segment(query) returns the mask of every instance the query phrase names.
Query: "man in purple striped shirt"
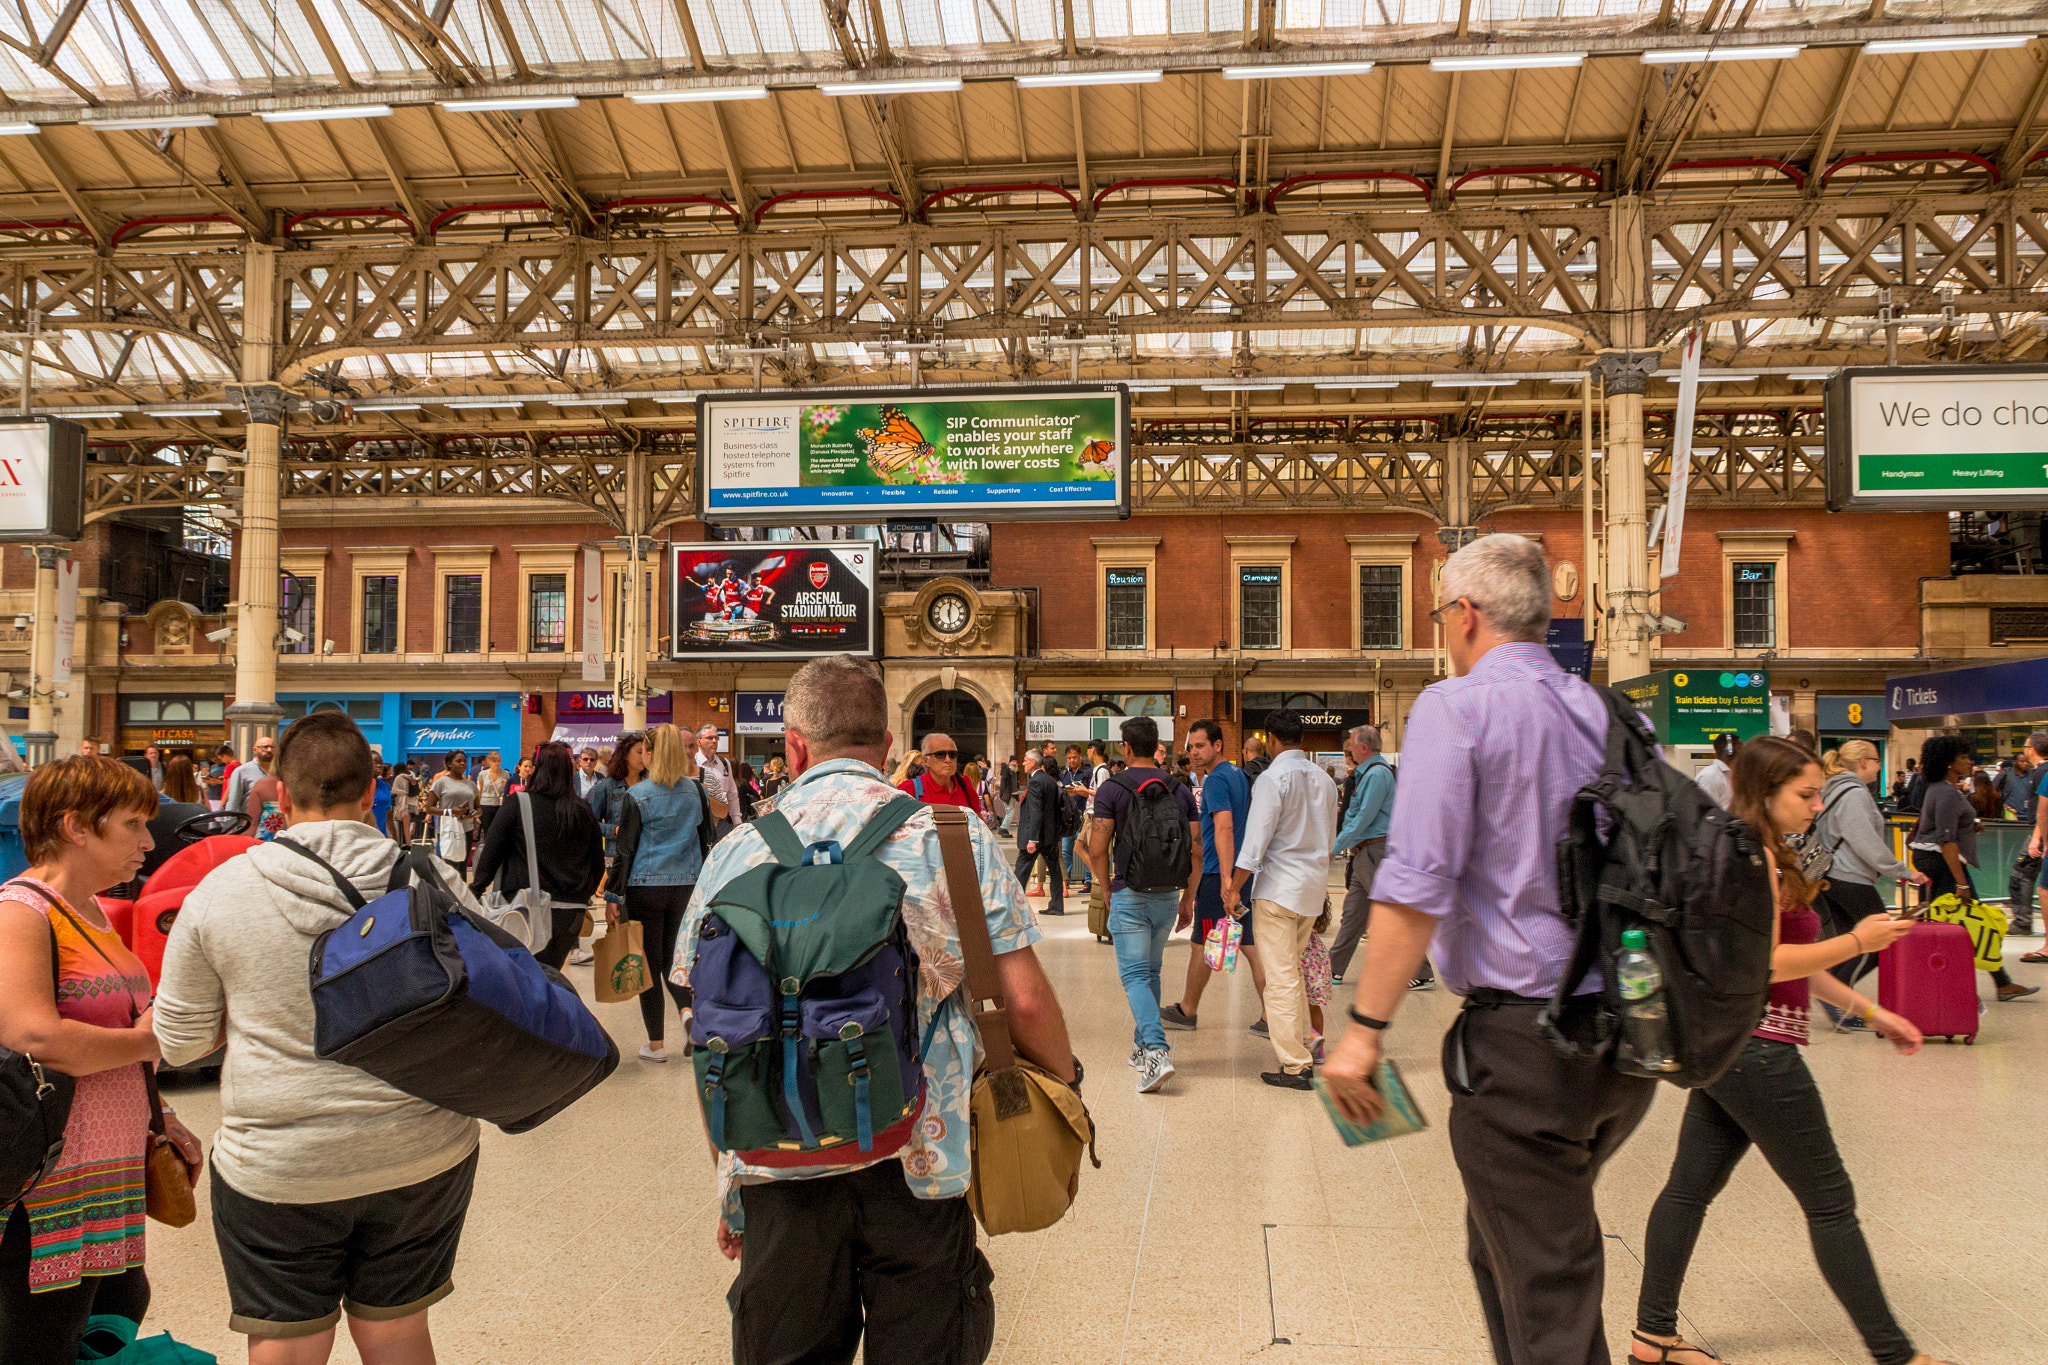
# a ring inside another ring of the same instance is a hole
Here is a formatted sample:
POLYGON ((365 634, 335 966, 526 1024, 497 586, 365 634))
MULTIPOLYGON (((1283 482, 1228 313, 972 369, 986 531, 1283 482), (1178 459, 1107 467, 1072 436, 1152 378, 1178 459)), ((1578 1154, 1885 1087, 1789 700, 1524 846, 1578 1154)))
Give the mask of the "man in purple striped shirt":
MULTIPOLYGON (((1540 546, 1516 535, 1480 537, 1446 562, 1436 619, 1443 625, 1455 677, 1426 689, 1408 716, 1387 851, 1374 879, 1371 930, 1347 1033, 1324 1069, 1325 1085, 1348 1116, 1369 1123, 1382 1106, 1369 1081, 1382 1056, 1382 1035, 1435 939, 1437 967, 1464 1004, 1443 1048, 1446 1082, 1453 1096, 1448 1129, 1468 1198, 1468 1252, 1499 1365, 1610 1365, 1601 1312, 1605 1254, 1592 1191, 1600 1168, 1632 1132, 1653 1100, 1656 1082, 1561 1058, 1536 1032, 1537 1014, 1558 986, 1572 949, 1574 933, 1560 914, 1555 855, 1574 793, 1602 770, 1609 712, 1597 691, 1556 667, 1543 643, 1552 605, 1551 579, 1540 546)), ((1590 974, 1578 990, 1596 990, 1599 977, 1590 974)))

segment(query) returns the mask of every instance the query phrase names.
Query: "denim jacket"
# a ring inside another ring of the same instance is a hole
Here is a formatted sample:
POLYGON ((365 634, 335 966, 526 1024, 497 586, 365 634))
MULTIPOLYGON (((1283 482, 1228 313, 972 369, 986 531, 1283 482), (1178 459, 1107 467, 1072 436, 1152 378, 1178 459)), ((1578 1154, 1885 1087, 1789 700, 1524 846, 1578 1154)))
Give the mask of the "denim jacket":
POLYGON ((605 853, 609 859, 616 853, 616 838, 628 788, 626 783, 608 775, 599 779, 586 798, 597 820, 604 839, 605 853))
POLYGON ((617 859, 605 893, 607 901, 623 901, 621 890, 626 887, 695 885, 706 849, 707 809, 702 788, 697 780, 683 780, 668 788, 644 779, 631 787, 621 799, 617 839, 617 859))

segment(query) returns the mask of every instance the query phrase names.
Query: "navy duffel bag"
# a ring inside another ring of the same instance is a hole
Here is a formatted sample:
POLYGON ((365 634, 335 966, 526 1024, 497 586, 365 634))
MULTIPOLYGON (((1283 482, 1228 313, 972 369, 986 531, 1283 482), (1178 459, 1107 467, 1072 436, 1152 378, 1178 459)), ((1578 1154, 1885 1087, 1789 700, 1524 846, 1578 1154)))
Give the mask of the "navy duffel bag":
POLYGON ((347 921, 317 937, 309 958, 317 1056, 359 1068, 401 1091, 451 1111, 494 1123, 509 1134, 529 1131, 570 1105, 616 1070, 621 1056, 609 1035, 561 975, 537 962, 524 946, 456 901, 432 871, 419 869, 402 853, 390 890, 369 903, 327 862, 285 836, 274 841, 323 866, 355 910, 347 921))

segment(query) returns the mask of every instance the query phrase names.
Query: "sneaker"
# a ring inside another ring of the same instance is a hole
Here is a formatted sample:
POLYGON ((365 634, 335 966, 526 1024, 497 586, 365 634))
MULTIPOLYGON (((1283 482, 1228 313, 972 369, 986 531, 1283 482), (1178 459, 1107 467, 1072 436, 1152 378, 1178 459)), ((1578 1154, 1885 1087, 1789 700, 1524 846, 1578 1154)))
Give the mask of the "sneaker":
POLYGON ((1151 1093, 1156 1091, 1176 1072, 1165 1049, 1145 1052, 1143 1064, 1139 1069, 1137 1087, 1138 1093, 1151 1093))
POLYGON ((2004 1002, 2017 1000, 2040 992, 2041 988, 2034 986, 2024 986, 2016 983, 2010 986, 2002 986, 1998 988, 1997 997, 1999 1001, 2004 1002))
POLYGON ((1197 1026, 1196 1016, 1187 1014, 1179 1002, 1175 1002, 1164 1007, 1159 1014, 1164 1027, 1186 1031, 1194 1030, 1197 1026))
POLYGON ((1270 1029, 1266 1019, 1262 1017, 1249 1026, 1249 1031, 1256 1035, 1264 1037, 1270 1037, 1270 1029))
POLYGON ((1313 1090, 1312 1069, 1297 1073, 1282 1070, 1268 1073, 1261 1073, 1261 1079, 1269 1085, 1281 1088, 1289 1088, 1304 1091, 1313 1090))
POLYGON ((648 1044, 642 1044, 638 1050, 637 1056, 643 1060, 659 1063, 665 1063, 670 1059, 665 1049, 657 1049, 648 1044))
POLYGON ((1324 1060, 1324 1037, 1319 1033, 1311 1033, 1309 1043, 1309 1049, 1316 1064, 1322 1064, 1324 1060))
POLYGON ((566 960, 568 965, 588 965, 594 961, 594 951, 586 947, 579 947, 571 952, 566 960))
POLYGON ((1434 976, 1418 976, 1409 981, 1407 989, 1411 991, 1424 991, 1433 990, 1437 984, 1434 976))
POLYGON ((1344 977, 1340 974, 1333 974, 1333 984, 1340 985, 1344 983, 1344 977))

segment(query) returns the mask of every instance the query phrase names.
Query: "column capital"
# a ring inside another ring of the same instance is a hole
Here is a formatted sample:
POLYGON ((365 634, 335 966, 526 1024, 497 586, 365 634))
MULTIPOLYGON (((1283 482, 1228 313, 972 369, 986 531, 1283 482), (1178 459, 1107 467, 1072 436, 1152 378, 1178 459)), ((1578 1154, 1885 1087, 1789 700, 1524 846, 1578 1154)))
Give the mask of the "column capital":
POLYGON ((246 384, 239 387, 249 423, 282 427, 285 420, 287 393, 283 387, 275 384, 246 384))
POLYGON ((33 547, 33 552, 39 570, 55 570, 59 559, 59 548, 55 546, 42 545, 33 547))
POLYGON ((1647 383, 1661 365, 1661 351, 1603 351, 1596 356, 1590 369, 1605 381, 1609 395, 1639 395, 1645 392, 1647 383))

